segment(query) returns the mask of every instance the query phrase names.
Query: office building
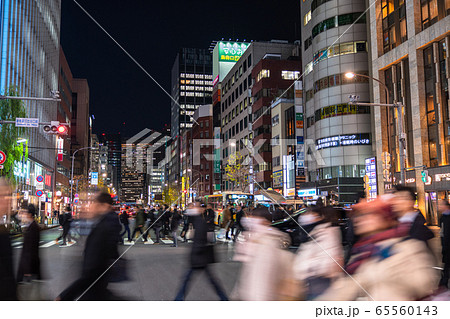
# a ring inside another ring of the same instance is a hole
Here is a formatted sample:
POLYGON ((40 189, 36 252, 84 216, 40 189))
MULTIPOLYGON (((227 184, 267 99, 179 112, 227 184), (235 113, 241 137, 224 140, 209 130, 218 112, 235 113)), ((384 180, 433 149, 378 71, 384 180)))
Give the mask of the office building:
POLYGON ((366 2, 355 0, 336 1, 318 0, 306 0, 301 2, 302 34, 302 49, 304 110, 306 121, 305 150, 307 154, 306 164, 308 182, 301 185, 305 189, 313 189, 316 196, 321 196, 329 203, 338 203, 343 206, 355 203, 363 189, 363 177, 365 173, 365 159, 372 156, 372 144, 370 108, 366 106, 349 105, 349 94, 358 95, 361 102, 370 102, 370 96, 368 79, 360 76, 350 79, 345 77, 346 72, 353 72, 367 76, 369 72, 369 62, 367 44, 366 2))
MULTIPOLYGON (((257 171, 253 176, 253 161, 255 156, 248 158, 249 148, 251 153, 254 148, 254 134, 262 135, 265 128, 260 126, 261 115, 266 115, 261 109, 264 105, 259 101, 259 97, 266 97, 273 93, 270 89, 254 91, 251 87, 258 82, 258 77, 254 78, 252 72, 255 66, 263 59, 277 59, 286 60, 293 55, 296 45, 281 41, 273 40, 269 42, 252 42, 225 76, 221 82, 221 101, 220 105, 221 117, 221 136, 222 142, 220 151, 222 156, 222 190, 233 190, 237 185, 227 179, 224 169, 229 162, 236 154, 241 157, 247 174, 251 182, 247 185, 240 185, 241 191, 252 191, 271 186, 271 166, 262 160, 258 161, 257 171), (254 120, 258 131, 254 132, 253 125, 254 120), (254 182, 259 180, 262 184, 254 182)), ((266 135, 259 138, 267 137, 266 147, 258 143, 256 152, 259 153, 270 149, 270 130, 266 129, 266 135)), ((264 125, 270 125, 270 109, 265 118, 264 125)), ((267 110, 270 106, 270 101, 280 92, 276 92, 268 102, 267 110)), ((255 157, 261 160, 261 155, 255 157)))
POLYGON ((450 123, 449 94, 450 60, 449 56, 450 36, 450 0, 432 0, 410 1, 397 0, 387 1, 383 0, 370 7, 368 14, 370 25, 369 35, 371 40, 371 76, 381 81, 387 88, 388 94, 384 86, 375 81, 371 82, 373 103, 386 103, 401 102, 403 111, 403 133, 398 130, 398 114, 391 108, 373 107, 374 154, 377 159, 378 194, 382 194, 394 184, 400 183, 400 162, 398 140, 399 134, 405 138, 405 185, 416 187, 418 195, 418 206, 426 215, 428 223, 436 225, 440 214, 437 210, 437 200, 450 197, 450 123))
POLYGON ((175 155, 171 160, 171 174, 168 182, 173 183, 181 178, 180 163, 180 144, 184 142, 181 139, 184 130, 192 127, 192 116, 194 112, 199 106, 211 103, 212 89, 212 54, 206 49, 182 48, 176 58, 172 70, 172 83, 171 94, 173 99, 171 103, 171 136, 176 150, 175 155))

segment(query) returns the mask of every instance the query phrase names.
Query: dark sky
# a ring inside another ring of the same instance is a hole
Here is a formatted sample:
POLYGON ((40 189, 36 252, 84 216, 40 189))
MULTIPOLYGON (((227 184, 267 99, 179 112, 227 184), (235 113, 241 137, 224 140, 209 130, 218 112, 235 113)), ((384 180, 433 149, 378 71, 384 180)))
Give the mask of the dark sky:
MULTIPOLYGON (((183 47, 208 48, 213 40, 230 39, 264 41, 275 39, 294 41, 298 38, 299 29, 296 33, 300 21, 299 0, 229 0, 225 1, 197 0, 174 1, 142 0, 76 0, 170 93, 171 69, 178 50, 183 47)), ((90 112, 95 115, 94 133, 119 133, 130 136, 146 127, 152 129, 161 130, 165 123, 170 123, 170 99, 72 0, 62 0, 61 43, 74 77, 87 78, 90 89, 90 112)))

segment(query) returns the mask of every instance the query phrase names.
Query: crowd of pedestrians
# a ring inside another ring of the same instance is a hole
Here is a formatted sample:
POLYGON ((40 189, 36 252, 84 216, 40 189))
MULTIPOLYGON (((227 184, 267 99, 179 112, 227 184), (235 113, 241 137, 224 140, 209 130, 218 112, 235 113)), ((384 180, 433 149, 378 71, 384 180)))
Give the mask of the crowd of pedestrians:
MULTIPOLYGON (((391 193, 370 201, 363 199, 351 208, 344 232, 335 208, 321 205, 310 207, 298 214, 299 244, 295 249, 286 249, 285 243, 291 240, 289 233, 273 227, 274 220, 281 216, 280 211, 274 212, 262 205, 251 209, 240 204, 227 204, 218 220, 213 207, 200 202, 190 203, 184 211, 176 205, 157 204, 149 207, 127 207, 120 212, 115 211, 110 194, 99 192, 84 215, 90 226, 84 247, 82 267, 79 277, 58 294, 55 300, 117 300, 108 288, 109 283, 127 280, 125 261, 119 253, 119 243, 135 244, 140 238, 145 243, 151 242, 150 231, 154 232, 155 244, 170 236, 176 248, 181 241, 189 242, 188 266, 174 295, 174 300, 184 300, 188 294, 192 276, 197 273, 205 274, 220 300, 378 300, 441 300, 447 298, 450 272, 450 204, 442 199, 438 207, 440 214, 440 239, 442 260, 438 259, 431 243, 436 234, 426 226, 426 219, 415 207, 416 195, 413 189, 399 185, 391 193), (211 266, 216 260, 215 251, 217 239, 234 241, 234 260, 242 264, 233 291, 226 292, 211 266)), ((34 300, 24 287, 30 287, 42 279, 39 251, 40 229, 35 220, 36 208, 32 205, 22 206, 17 216, 23 228, 23 247, 20 253, 17 271, 14 270, 8 215, 10 211, 12 189, 5 180, 0 179, 0 284, 0 300, 34 300)), ((71 242, 70 231, 72 221, 72 211, 67 207, 61 219, 63 246, 71 242)), ((293 216, 293 212, 281 210, 287 216, 293 216)))

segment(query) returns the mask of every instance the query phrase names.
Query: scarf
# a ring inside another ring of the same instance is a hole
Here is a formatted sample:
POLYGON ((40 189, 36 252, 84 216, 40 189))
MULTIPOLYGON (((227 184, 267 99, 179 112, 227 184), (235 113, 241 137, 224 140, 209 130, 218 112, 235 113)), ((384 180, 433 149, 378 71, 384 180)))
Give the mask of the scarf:
POLYGON ((311 233, 316 226, 321 224, 324 223, 324 220, 320 220, 316 222, 311 224, 305 225, 301 225, 301 227, 299 233, 299 240, 300 244, 306 243, 307 242, 311 240, 311 237, 307 234, 311 234, 311 233))
POLYGON ((350 274, 354 274, 360 265, 372 257, 380 253, 380 248, 377 244, 385 240, 396 238, 401 238, 407 236, 409 232, 411 224, 407 223, 402 223, 397 226, 373 235, 361 238, 360 240, 355 243, 351 250, 351 258, 348 264, 344 269, 350 274))

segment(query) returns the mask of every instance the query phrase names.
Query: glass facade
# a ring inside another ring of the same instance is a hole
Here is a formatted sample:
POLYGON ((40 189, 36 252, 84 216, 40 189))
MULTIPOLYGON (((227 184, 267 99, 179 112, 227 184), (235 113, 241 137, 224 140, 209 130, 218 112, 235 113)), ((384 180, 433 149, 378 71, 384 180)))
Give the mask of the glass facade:
POLYGON ((406 15, 406 8, 404 0, 381 0, 382 12, 382 18, 383 40, 383 48, 384 54, 407 40, 406 15))

